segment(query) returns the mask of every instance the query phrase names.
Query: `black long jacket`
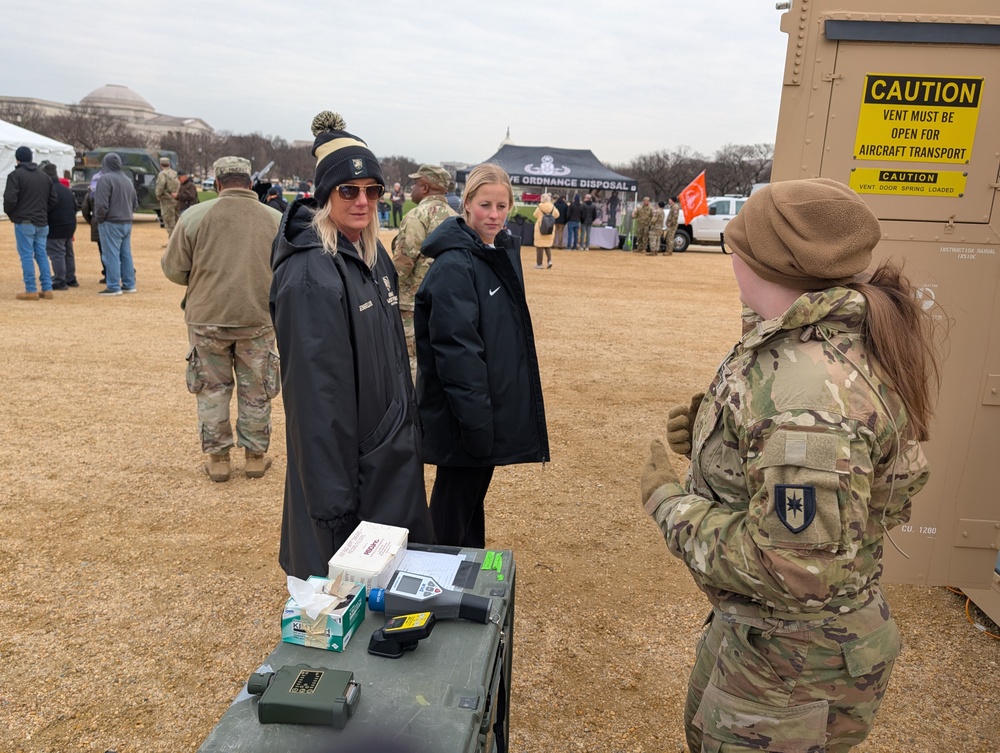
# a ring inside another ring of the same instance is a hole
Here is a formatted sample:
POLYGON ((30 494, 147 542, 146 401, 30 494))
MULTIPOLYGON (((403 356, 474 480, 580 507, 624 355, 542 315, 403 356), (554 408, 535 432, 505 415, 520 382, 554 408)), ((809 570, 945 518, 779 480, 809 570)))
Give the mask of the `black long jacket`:
POLYGON ((414 326, 418 366, 417 395, 424 432, 423 447, 425 462, 443 466, 475 467, 549 461, 549 449, 540 378, 530 315, 525 297, 518 242, 504 231, 495 237, 496 248, 487 247, 461 217, 448 218, 426 240, 421 251, 434 259, 415 297, 414 326))
POLYGON ((380 243, 374 269, 369 269, 352 244, 341 235, 336 255, 325 251, 310 225, 315 199, 297 200, 284 215, 272 252, 273 278, 269 301, 280 357, 288 456, 279 562, 287 574, 301 578, 328 573, 327 562, 361 520, 409 528, 409 541, 433 543, 419 451, 419 425, 398 303, 396 269, 380 243))

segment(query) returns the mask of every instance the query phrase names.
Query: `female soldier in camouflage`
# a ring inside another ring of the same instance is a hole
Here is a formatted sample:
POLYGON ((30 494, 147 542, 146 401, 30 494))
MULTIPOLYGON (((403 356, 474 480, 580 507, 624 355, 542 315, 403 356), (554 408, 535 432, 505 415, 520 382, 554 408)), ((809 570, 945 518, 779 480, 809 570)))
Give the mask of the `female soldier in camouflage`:
POLYGON ((671 552, 682 559, 714 607, 689 682, 685 724, 690 751, 847 751, 866 737, 884 693, 901 641, 879 585, 884 538, 891 528, 909 519, 911 497, 925 485, 929 470, 918 441, 926 440, 937 368, 927 316, 915 302, 908 282, 891 263, 864 274, 881 231, 876 217, 850 188, 827 178, 775 183, 754 194, 726 230, 744 309, 744 335, 724 361, 706 395, 670 412, 667 440, 676 453, 690 454, 691 466, 684 486, 679 483, 662 442, 655 440, 641 480, 643 503, 662 531, 671 552))

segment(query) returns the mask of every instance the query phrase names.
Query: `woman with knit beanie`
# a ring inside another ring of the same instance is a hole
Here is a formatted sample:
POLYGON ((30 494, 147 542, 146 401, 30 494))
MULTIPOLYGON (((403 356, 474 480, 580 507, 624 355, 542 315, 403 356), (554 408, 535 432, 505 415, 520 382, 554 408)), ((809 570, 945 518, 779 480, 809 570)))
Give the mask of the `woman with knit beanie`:
POLYGON ((380 164, 363 140, 347 132, 343 118, 328 110, 316 116, 312 125, 316 166, 313 197, 296 200, 286 211, 274 245, 270 305, 281 361, 282 395, 286 417, 287 467, 279 561, 286 573, 302 579, 328 573, 328 561, 362 520, 408 528, 411 542, 434 543, 418 449, 419 425, 398 301, 397 272, 378 238, 377 203, 386 190, 380 164))
POLYGON ((878 220, 856 192, 837 181, 822 178, 775 183, 752 195, 725 232, 744 309, 744 335, 721 365, 707 393, 669 411, 667 441, 674 452, 690 457, 690 470, 681 484, 664 445, 656 439, 640 480, 642 502, 661 530, 671 553, 683 560, 712 605, 689 682, 685 723, 689 750, 848 751, 866 738, 886 689, 900 645, 899 633, 880 585, 883 551, 890 529, 909 520, 912 497, 926 484, 930 472, 919 442, 927 439, 938 370, 929 314, 916 303, 913 288, 892 261, 869 268, 881 233, 878 220))

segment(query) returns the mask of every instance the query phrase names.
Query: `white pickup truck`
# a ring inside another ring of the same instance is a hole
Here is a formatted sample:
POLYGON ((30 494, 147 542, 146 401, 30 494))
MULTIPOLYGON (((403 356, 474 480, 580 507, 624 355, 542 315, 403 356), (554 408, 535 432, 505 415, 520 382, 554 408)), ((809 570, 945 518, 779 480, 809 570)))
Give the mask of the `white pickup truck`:
POLYGON ((674 252, 684 252, 691 243, 702 245, 721 245, 721 240, 727 224, 741 209, 747 198, 743 196, 728 195, 719 197, 707 197, 709 213, 695 217, 691 223, 686 223, 682 211, 680 212, 678 228, 674 238, 674 252))

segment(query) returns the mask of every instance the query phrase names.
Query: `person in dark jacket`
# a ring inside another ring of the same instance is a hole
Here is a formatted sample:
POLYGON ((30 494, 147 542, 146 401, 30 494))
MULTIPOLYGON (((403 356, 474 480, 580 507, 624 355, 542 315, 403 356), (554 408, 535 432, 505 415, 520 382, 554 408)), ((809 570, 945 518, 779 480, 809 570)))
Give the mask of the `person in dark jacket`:
POLYGON ((265 204, 270 207, 283 214, 288 206, 288 202, 284 199, 280 187, 273 185, 268 190, 266 196, 265 204))
POLYGON ((15 168, 7 177, 3 198, 3 210, 14 225, 15 240, 22 267, 25 292, 16 294, 17 300, 53 299, 51 270, 46 250, 46 242, 48 234, 48 211, 56 205, 57 199, 54 187, 47 176, 32 162, 33 154, 28 146, 20 146, 15 151, 15 168), (36 263, 38 267, 38 281, 41 285, 41 293, 37 287, 35 269, 36 263))
POLYGON ((91 241, 97 245, 101 266, 101 276, 99 283, 106 284, 106 269, 104 264, 99 231, 99 224, 94 214, 94 198, 96 190, 96 186, 101 176, 101 172, 99 170, 92 178, 90 184, 89 189, 81 205, 81 214, 85 222, 89 223, 91 241))
POLYGON ((288 454, 279 563, 288 576, 327 575, 329 560, 362 520, 408 528, 410 542, 433 543, 419 448, 419 423, 398 303, 397 272, 380 241, 376 205, 385 190, 382 168, 363 140, 345 131, 343 118, 328 111, 315 116, 313 154, 317 159, 314 198, 297 199, 285 213, 272 251, 273 278, 269 304, 277 335, 288 454))
POLYGON ((530 315, 525 297, 518 242, 501 228, 514 203, 509 176, 498 165, 485 163, 470 171, 463 199, 464 215, 446 220, 426 239, 421 252, 435 259, 416 295, 414 320, 418 368, 417 391, 423 432, 424 461, 438 466, 429 504, 438 544, 483 548, 485 544, 484 500, 496 465, 549 461, 549 449, 540 379, 530 315))
POLYGON ((566 240, 565 232, 567 219, 568 206, 563 195, 555 196, 554 206, 558 213, 555 220, 553 244, 553 248, 565 248, 566 240))
POLYGON ((580 250, 589 250, 590 246, 590 235, 591 227, 594 223, 597 217, 597 207, 592 198, 591 194, 585 194, 582 206, 582 213, 580 229, 579 246, 580 250))
POLYGON ((579 195, 576 195, 567 210, 567 224, 566 228, 567 234, 567 249, 578 250, 580 247, 580 228, 584 215, 584 206, 581 204, 579 195))
POLYGON ((56 166, 47 161, 42 163, 43 171, 55 185, 57 197, 57 205, 48 212, 49 232, 46 243, 46 249, 51 265, 53 290, 66 290, 71 287, 80 287, 76 277, 76 270, 73 240, 77 224, 76 216, 77 212, 75 198, 71 190, 60 182, 56 166))
POLYGON ((182 214, 187 209, 194 205, 199 203, 199 199, 196 187, 188 172, 179 169, 177 172, 180 186, 176 195, 178 214, 182 214))

